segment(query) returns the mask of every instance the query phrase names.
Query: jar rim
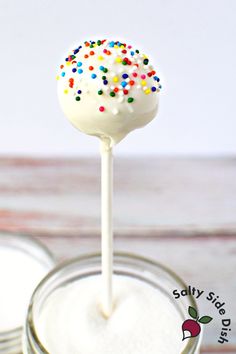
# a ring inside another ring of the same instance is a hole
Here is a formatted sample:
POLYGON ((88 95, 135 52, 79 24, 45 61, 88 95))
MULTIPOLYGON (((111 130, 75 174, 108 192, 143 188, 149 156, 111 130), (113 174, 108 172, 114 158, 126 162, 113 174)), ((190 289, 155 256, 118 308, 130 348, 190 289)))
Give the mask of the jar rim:
MULTIPOLYGON (((56 259, 52 252, 41 242, 37 239, 27 234, 19 233, 14 233, 7 231, 0 231, 0 247, 5 245, 7 247, 13 247, 20 250, 20 251, 24 252, 34 258, 37 252, 40 252, 40 255, 44 257, 44 261, 51 263, 51 266, 54 267, 56 263, 56 259), (35 250, 35 253, 32 254, 31 250, 35 250)), ((21 325, 8 330, 0 331, 0 343, 2 339, 3 340, 15 340, 21 337, 23 327, 24 323, 21 325)), ((41 261, 39 257, 36 260, 41 261)))
MULTIPOLYGON (((101 253, 97 252, 81 255, 64 261, 58 265, 45 276, 35 289, 31 299, 27 317, 27 323, 29 328, 26 328, 26 336, 29 334, 28 331, 29 330, 40 351, 41 354, 50 354, 43 345, 40 341, 40 339, 37 334, 37 331, 35 327, 34 313, 35 301, 37 297, 39 292, 43 291, 44 287, 46 287, 47 283, 62 271, 74 265, 84 264, 82 262, 92 261, 96 260, 101 259, 101 253)), ((166 266, 161 263, 143 256, 135 254, 128 252, 114 252, 114 265, 116 265, 116 260, 118 259, 122 260, 129 259, 140 263, 141 264, 159 269, 169 276, 180 286, 184 288, 188 288, 186 284, 173 270, 166 266)), ((188 354, 193 353, 192 351, 197 349, 200 344, 202 336, 200 335, 194 338, 190 338, 186 345, 182 350, 181 354, 188 354)), ((198 307, 194 297, 190 294, 189 298, 191 305, 198 309, 198 307)))

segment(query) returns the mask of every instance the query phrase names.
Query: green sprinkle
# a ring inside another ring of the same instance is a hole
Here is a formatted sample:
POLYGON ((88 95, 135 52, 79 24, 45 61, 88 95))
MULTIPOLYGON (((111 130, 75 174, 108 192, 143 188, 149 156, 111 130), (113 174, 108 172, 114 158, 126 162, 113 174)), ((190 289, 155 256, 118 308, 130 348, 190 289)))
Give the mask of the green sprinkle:
POLYGON ((80 99, 80 96, 76 96, 75 100, 76 98, 76 101, 80 101, 81 97, 80 99))
POLYGON ((123 65, 127 65, 127 62, 123 60, 122 63, 123 65))
POLYGON ((106 76, 102 76, 102 80, 106 80, 106 76))
POLYGON ((136 50, 136 53, 139 53, 139 50, 136 50))
POLYGON ((105 67, 103 70, 104 73, 107 73, 108 71, 107 67, 106 69, 105 67))
POLYGON ((100 89, 98 92, 98 95, 102 95, 103 93, 102 89, 101 91, 100 89))
POLYGON ((110 96, 113 97, 115 97, 115 92, 111 91, 113 92, 110 92, 110 96))
POLYGON ((131 97, 130 96, 127 100, 128 103, 132 103, 134 100, 135 99, 131 97))
POLYGON ((98 47, 99 46, 101 45, 101 41, 99 39, 97 42, 98 47))
POLYGON ((146 65, 150 62, 149 61, 147 58, 143 60, 143 64, 146 65))

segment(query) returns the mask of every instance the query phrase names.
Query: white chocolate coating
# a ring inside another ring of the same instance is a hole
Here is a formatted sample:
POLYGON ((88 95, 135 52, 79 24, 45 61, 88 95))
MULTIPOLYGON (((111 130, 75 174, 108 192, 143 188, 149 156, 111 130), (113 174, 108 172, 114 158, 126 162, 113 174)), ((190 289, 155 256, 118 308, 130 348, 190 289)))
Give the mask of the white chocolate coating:
POLYGON ((180 354, 187 343, 183 343, 181 326, 183 321, 178 311, 166 295, 159 290, 139 280, 124 276, 114 275, 114 311, 108 320, 101 315, 100 290, 100 276, 94 276, 78 280, 71 284, 57 289, 51 294, 42 308, 37 323, 37 333, 41 342, 49 353, 58 354, 180 354))
POLYGON ((116 42, 110 42, 106 40, 100 45, 94 42, 93 47, 84 45, 70 52, 66 60, 61 66, 57 77, 58 83, 58 93, 60 104, 65 115, 75 127, 87 134, 96 136, 100 138, 104 137, 110 139, 110 146, 112 146, 124 138, 128 133, 137 128, 143 127, 151 121, 157 113, 158 109, 158 97, 161 86, 158 78, 146 55, 138 53, 130 46, 116 42), (107 83, 105 85, 103 77, 105 75, 107 83), (98 107, 103 107, 105 111, 100 111, 98 107), (121 76, 127 74, 127 79, 121 76), (102 95, 97 94, 101 89, 102 95), (134 101, 128 103, 129 98, 134 101), (106 72, 100 69, 104 67, 106 72), (145 58, 148 63, 144 64, 145 58), (109 94, 114 94, 114 98, 109 94), (78 94, 78 90, 82 91, 78 94), (127 64, 124 64, 125 59, 127 64))

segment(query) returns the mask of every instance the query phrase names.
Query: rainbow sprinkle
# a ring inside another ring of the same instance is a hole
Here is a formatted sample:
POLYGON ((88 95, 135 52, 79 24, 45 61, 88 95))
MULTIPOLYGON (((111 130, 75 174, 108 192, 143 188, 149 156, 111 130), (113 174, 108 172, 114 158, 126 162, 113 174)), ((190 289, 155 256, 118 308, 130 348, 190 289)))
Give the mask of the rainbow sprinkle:
MULTIPOLYGON (((85 74, 88 81, 88 77, 98 83, 97 90, 97 96, 105 95, 111 99, 116 100, 121 103, 135 104, 135 90, 138 89, 142 91, 144 95, 155 94, 161 90, 160 80, 152 66, 149 64, 149 60, 147 56, 140 53, 138 49, 133 49, 131 45, 117 41, 108 41, 104 39, 95 41, 90 40, 79 46, 75 49, 65 58, 65 62, 60 65, 60 70, 56 78, 57 80, 64 79, 66 85, 64 90, 64 94, 68 94, 71 89, 78 104, 83 98, 82 90, 78 88, 85 74), (97 60, 97 65, 86 65, 86 61, 93 55, 93 62, 97 60), (108 63, 117 65, 117 70, 112 71, 108 63), (68 71, 64 69, 68 65, 68 71), (124 96, 128 97, 124 100, 124 96)), ((99 112, 105 112, 106 108, 103 106, 98 106, 99 112)), ((118 108, 112 108, 113 115, 119 114, 118 108)), ((133 111, 130 107, 129 112, 133 111)))

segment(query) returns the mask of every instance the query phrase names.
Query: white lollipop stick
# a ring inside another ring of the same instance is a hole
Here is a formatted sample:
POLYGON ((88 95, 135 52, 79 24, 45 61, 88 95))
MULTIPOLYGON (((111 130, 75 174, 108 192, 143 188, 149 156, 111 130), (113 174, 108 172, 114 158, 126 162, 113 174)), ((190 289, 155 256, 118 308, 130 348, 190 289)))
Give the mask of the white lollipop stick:
POLYGON ((102 252, 102 309, 103 315, 107 318, 109 318, 112 312, 113 299, 112 290, 113 257, 113 227, 112 212, 113 190, 113 162, 112 149, 110 146, 110 139, 102 139, 101 142, 101 216, 102 252))

